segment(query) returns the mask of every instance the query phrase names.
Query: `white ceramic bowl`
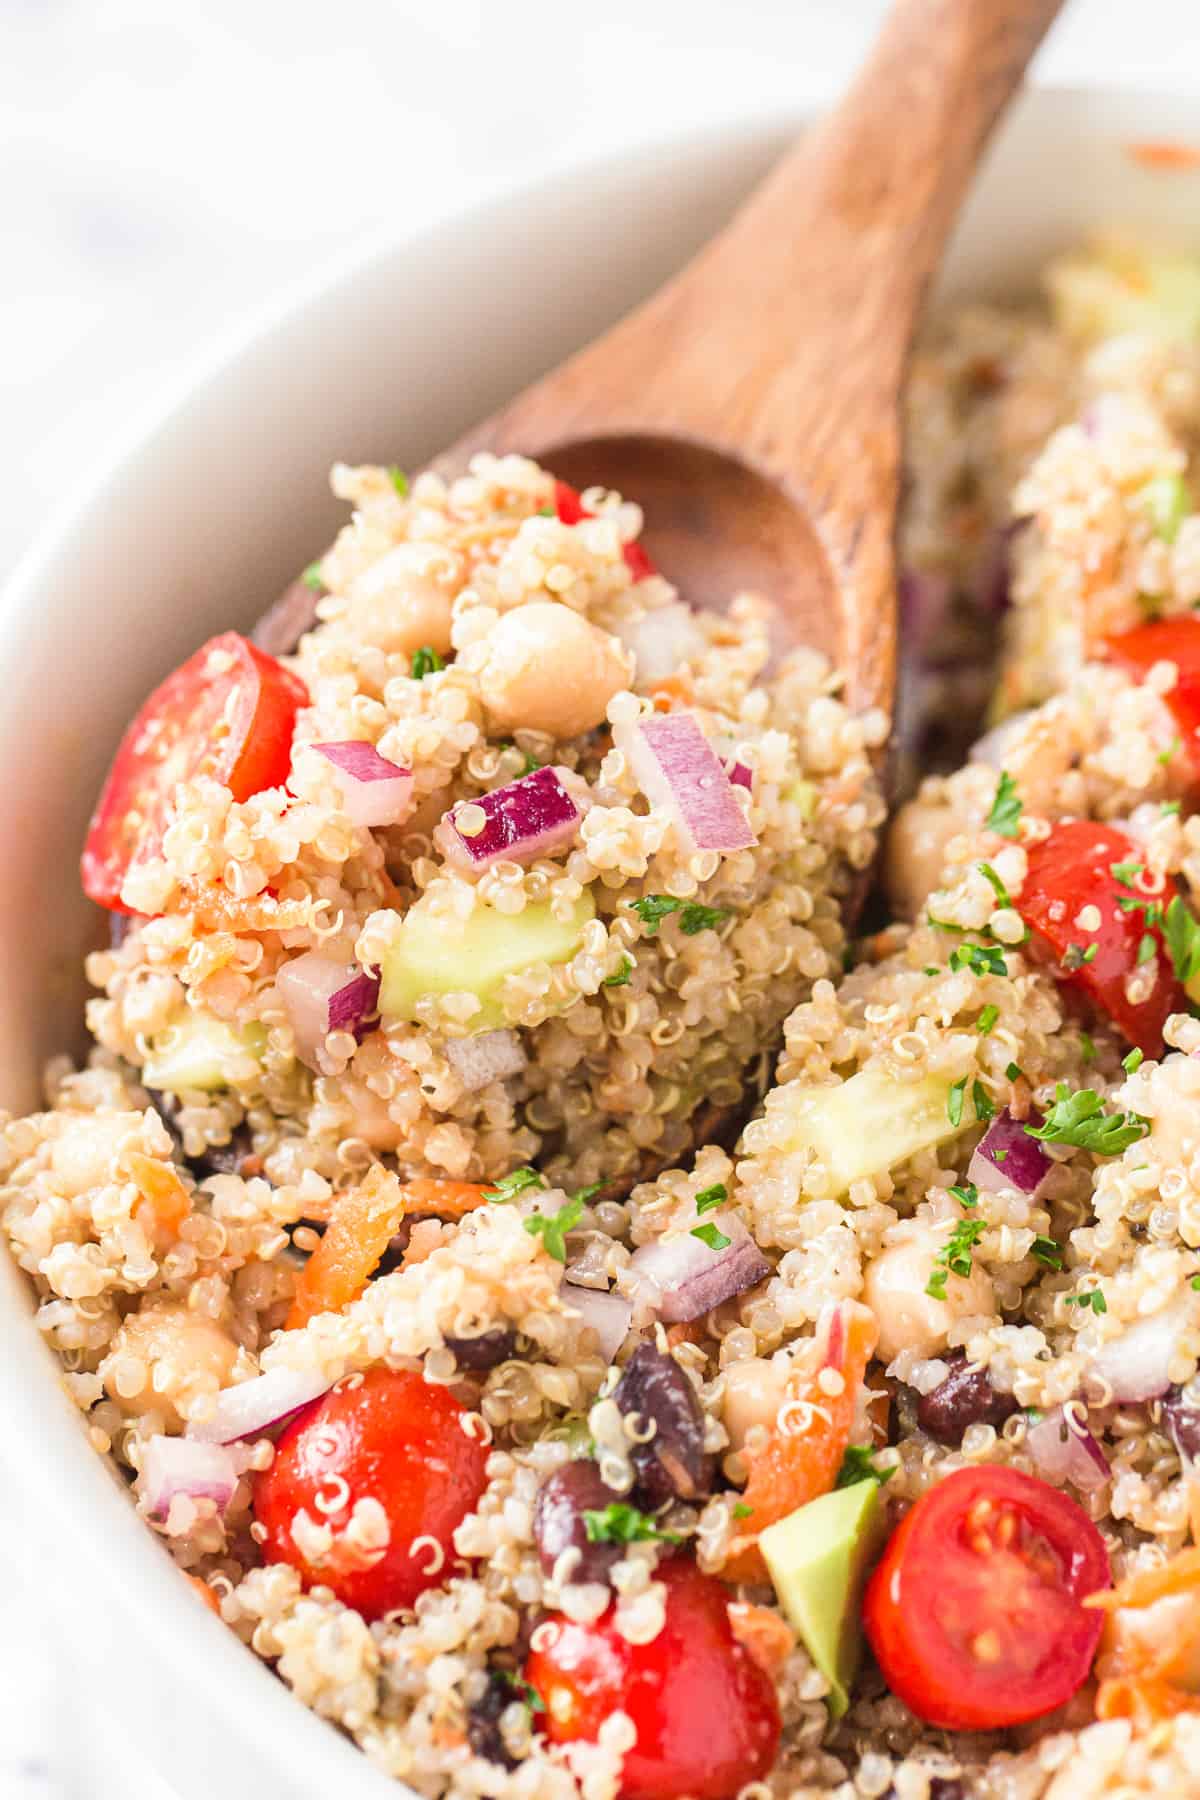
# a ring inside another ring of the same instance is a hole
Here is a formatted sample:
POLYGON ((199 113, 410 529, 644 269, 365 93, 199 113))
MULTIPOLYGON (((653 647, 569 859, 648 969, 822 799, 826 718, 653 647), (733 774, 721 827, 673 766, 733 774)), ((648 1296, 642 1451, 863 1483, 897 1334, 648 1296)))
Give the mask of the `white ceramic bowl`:
MULTIPOLYGON (((79 954, 98 925, 77 891, 76 859, 91 800, 124 721, 152 684, 210 633, 247 622, 329 540, 339 518, 325 480, 334 459, 396 461, 410 468, 637 300, 713 230, 801 121, 740 122, 639 148, 541 183, 349 259, 207 364, 154 425, 121 451, 18 569, 0 605, 0 767, 8 771, 0 835, 0 1104, 19 1111, 34 1106, 43 1057, 80 1040, 79 954)), ((54 1598, 78 1673, 186 1800, 344 1800, 396 1793, 337 1732, 314 1718, 197 1603, 89 1446, 29 1318, 28 1294, 8 1263, 0 1260, 0 1402, 5 1432, 6 1499, 22 1513, 10 1542, 54 1598)), ((1194 131, 1193 100, 1041 90, 1027 95, 1010 119, 959 230, 942 293, 1002 293, 1027 288, 1047 255, 1097 225, 1128 222, 1183 237, 1195 231, 1200 177, 1147 172, 1127 156, 1128 142, 1194 131)))

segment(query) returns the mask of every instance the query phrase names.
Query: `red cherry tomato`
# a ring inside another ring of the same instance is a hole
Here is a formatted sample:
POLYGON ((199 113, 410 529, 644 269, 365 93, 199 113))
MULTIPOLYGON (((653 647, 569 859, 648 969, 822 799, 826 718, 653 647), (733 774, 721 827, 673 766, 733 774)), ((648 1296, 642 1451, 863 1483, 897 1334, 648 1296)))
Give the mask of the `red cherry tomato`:
POLYGON ((1153 665, 1160 662, 1174 662, 1178 671, 1175 686, 1163 697, 1178 726, 1183 747, 1195 772, 1200 773, 1200 618, 1185 616, 1151 622, 1107 640, 1105 647, 1109 657, 1138 681, 1143 680, 1153 665))
MULTIPOLYGON (((578 491, 569 484, 557 479, 554 485, 554 503, 557 516, 562 524, 573 525, 595 516, 584 507, 578 491)), ((655 566, 645 550, 639 543, 626 543, 623 548, 624 559, 635 583, 657 572, 655 566)))
POLYGON ((622 1800, 673 1800, 686 1794, 694 1800, 730 1800, 744 1784, 766 1777, 775 1760, 782 1726, 774 1683, 733 1634, 728 1615, 729 1588, 681 1556, 659 1565, 655 1578, 667 1584, 666 1617, 662 1631, 648 1644, 632 1644, 617 1631, 612 1607, 592 1625, 559 1618, 542 1624, 524 1674, 547 1708, 538 1718, 551 1742, 595 1741, 605 1719, 616 1710, 627 1712, 637 1730, 637 1744, 624 1758, 622 1800))
POLYGON ((254 1501, 256 1519, 266 1532, 262 1548, 267 1562, 284 1561, 298 1569, 308 1585, 326 1584, 346 1604, 372 1620, 396 1608, 411 1606, 421 1591, 446 1582, 455 1563, 453 1531, 478 1502, 485 1488, 486 1444, 463 1428, 467 1410, 444 1388, 425 1382, 419 1374, 381 1369, 370 1370, 359 1385, 333 1389, 291 1423, 279 1439, 273 1465, 257 1479, 254 1501), (356 1504, 366 1498, 377 1502, 388 1527, 388 1541, 381 1554, 346 1531, 356 1504), (333 1545, 313 1556, 313 1528, 332 1527, 333 1545))
POLYGON ((1161 894, 1146 894, 1129 874, 1123 881, 1112 873, 1113 865, 1142 864, 1142 852, 1133 839, 1114 827, 1083 821, 1056 823, 1045 841, 1027 846, 1027 875, 1016 906, 1034 935, 1034 950, 1053 963, 1056 978, 1086 993, 1145 1056, 1158 1056, 1163 1048, 1163 1024, 1172 1012, 1187 1011, 1187 1000, 1157 925, 1148 925, 1145 908, 1127 903, 1144 900, 1165 909, 1179 890, 1169 881, 1161 894), (1076 923, 1082 908, 1098 908, 1101 923, 1093 930, 1076 923), (1147 933, 1153 942, 1153 954, 1144 962, 1138 962, 1147 933), (1148 992, 1138 999, 1138 984, 1145 980, 1148 992))
POLYGON ((889 1687, 924 1721, 950 1730, 990 1730, 1027 1721, 1063 1704, 1087 1678, 1101 1633, 1104 1614, 1081 1604, 1084 1597, 1111 1584, 1108 1554, 1099 1532, 1073 1500, 1038 1479, 1002 1466, 959 1469, 927 1491, 914 1505, 890 1539, 865 1592, 863 1607, 864 1629, 889 1687))
POLYGON ((115 911, 130 912, 120 899, 121 886, 134 859, 156 851, 176 784, 207 773, 229 788, 238 802, 285 781, 289 770, 295 717, 309 699, 302 681, 238 633, 228 632, 210 640, 151 694, 125 732, 92 815, 81 863, 82 884, 89 898, 115 911))

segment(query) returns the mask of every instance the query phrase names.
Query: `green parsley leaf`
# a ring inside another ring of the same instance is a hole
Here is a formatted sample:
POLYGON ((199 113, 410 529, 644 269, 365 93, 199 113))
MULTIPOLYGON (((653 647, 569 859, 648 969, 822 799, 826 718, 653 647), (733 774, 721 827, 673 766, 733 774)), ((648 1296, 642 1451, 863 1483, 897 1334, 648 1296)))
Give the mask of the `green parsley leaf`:
POLYGON ((304 586, 314 593, 322 593, 324 589, 324 584, 321 561, 317 560, 307 566, 301 578, 304 586))
POLYGON ((928 977, 937 977, 942 971, 938 966, 934 965, 926 965, 922 972, 928 977))
POLYGON ((1190 1283, 1191 1288, 1196 1291, 1200 1291, 1200 1274, 1192 1276, 1190 1283))
POLYGON ((1031 1253, 1036 1260, 1053 1269, 1062 1269, 1062 1251, 1055 1240, 1042 1234, 1034 1238, 1031 1248, 1031 1253))
POLYGON ((1177 734, 1165 749, 1158 754, 1157 760, 1160 765, 1167 766, 1181 747, 1181 739, 1177 734))
POLYGON ((964 1208, 974 1208, 978 1203, 978 1190, 975 1184, 969 1181, 964 1181, 963 1183, 952 1185, 948 1191, 957 1198, 964 1208))
POLYGON ((955 923, 938 919, 931 913, 927 913, 927 922, 933 928, 950 933, 962 934, 966 928, 955 923))
POLYGON ((956 1128, 961 1124, 963 1111, 964 1097, 967 1077, 963 1076, 950 1087, 947 1099, 947 1116, 951 1125, 956 1128))
POLYGON ((1093 1062, 1096 1058, 1097 1053, 1093 1038, 1085 1031, 1080 1031, 1079 1036, 1082 1059, 1085 1064, 1093 1062))
POLYGON ((967 1280, 972 1273, 972 1252, 987 1228, 987 1221, 980 1219, 957 1221, 948 1240, 934 1258, 934 1268, 924 1291, 932 1298, 946 1300, 946 1281, 948 1272, 967 1280))
POLYGON ((702 1214, 724 1204, 728 1198, 728 1192, 725 1184, 715 1184, 696 1194, 696 1212, 702 1214))
POLYGON ((512 1670, 498 1669, 495 1671, 513 1691, 514 1695, 528 1710, 530 1715, 545 1712, 545 1703, 531 1684, 517 1676, 512 1670))
POLYGON ((685 935, 692 936, 705 929, 715 928, 729 916, 728 910, 695 903, 689 903, 680 910, 680 928, 685 935))
POLYGON ((1011 899, 1007 889, 998 873, 990 862, 980 862, 980 870, 993 888, 999 906, 1006 908, 1011 905, 1011 899))
POLYGON ((647 935, 655 935, 662 918, 677 912, 680 917, 680 928, 685 935, 692 936, 707 928, 714 928, 729 916, 727 910, 708 906, 695 902, 687 902, 669 895, 649 895, 629 903, 647 928, 647 935))
POLYGON ((1006 1161, 1009 1154, 1008 1149, 997 1149, 992 1154, 992 1159, 997 1165, 1001 1165, 1006 1161))
POLYGON ((652 1516, 625 1502, 613 1502, 601 1509, 585 1509, 582 1514, 588 1541, 594 1543, 627 1544, 645 1541, 660 1541, 676 1544, 680 1542, 678 1534, 660 1531, 652 1516))
POLYGON ((1129 860, 1113 863, 1110 867, 1110 871, 1116 880, 1125 887, 1132 887, 1136 876, 1141 873, 1144 866, 1141 862, 1129 860))
POLYGON ((1139 1068, 1144 1059, 1143 1053, 1140 1048, 1133 1048, 1123 1060, 1122 1065, 1126 1072, 1132 1074, 1139 1068))
POLYGON ((526 776, 542 768, 544 765, 527 752, 524 755, 524 763, 522 775, 526 776))
POLYGON ((990 1096, 980 1080, 976 1077, 972 1086, 972 1096, 976 1117, 979 1122, 987 1122, 995 1116, 996 1108, 990 1096))
POLYGON ((583 1212, 585 1202, 580 1194, 570 1199, 553 1215, 535 1213, 523 1220, 524 1228, 530 1235, 540 1237, 545 1252, 555 1260, 565 1264, 566 1260, 565 1238, 567 1233, 577 1225, 583 1212))
POLYGON ((590 1203, 603 1189, 604 1183, 596 1182, 574 1191, 571 1197, 572 1201, 578 1201, 585 1205, 590 1203))
POLYGON ((1056 1098, 1041 1127, 1025 1125, 1024 1129, 1030 1135, 1045 1142, 1060 1143, 1087 1150, 1097 1155, 1115 1156, 1146 1135, 1149 1129, 1149 1122, 1138 1114, 1104 1113, 1102 1097, 1093 1090, 1085 1089, 1072 1093, 1063 1082, 1056 1087, 1056 1098))
POLYGON ((754 1508, 740 1501, 733 1507, 733 1517, 736 1519, 742 1519, 747 1518, 753 1515, 754 1508))
POLYGON ((1002 836, 1012 838, 1017 835, 1019 818, 1023 809, 1012 777, 1006 772, 1001 772, 994 800, 986 821, 987 827, 1002 836))
POLYGON ((1163 928, 1165 941, 1178 979, 1185 984, 1200 972, 1200 925, 1180 895, 1174 895, 1166 909, 1163 928))
POLYGON ((691 1229, 690 1234, 702 1242, 711 1250, 715 1252, 727 1248, 732 1240, 727 1236, 712 1222, 691 1229))
POLYGON ((1065 971, 1073 971, 1091 962, 1096 957, 1098 946, 1094 943, 1084 948, 1071 942, 1061 958, 1061 965, 1065 971))
POLYGON ((389 479, 396 493, 402 498, 407 497, 409 490, 409 480, 404 471, 397 466, 391 466, 388 470, 389 479))
POLYGON ((635 966, 633 959, 626 955, 622 959, 620 969, 614 974, 604 978, 602 984, 606 987, 620 987, 628 984, 632 972, 635 966))
POLYGON ((557 517, 555 506, 547 504, 539 508, 534 516, 543 517, 557 517))
POLYGON ((949 967, 955 971, 965 968, 978 975, 988 975, 1007 976, 1008 972, 1001 947, 997 945, 984 945, 973 943, 966 943, 953 948, 949 958, 949 967))
POLYGON ((981 1011, 976 1022, 976 1030, 981 1035, 988 1035, 992 1030, 999 1016, 999 1008, 993 1004, 988 1004, 981 1011))
POLYGON ((522 1193, 531 1188, 542 1189, 546 1184, 540 1173, 531 1167, 523 1165, 498 1180, 492 1188, 485 1192, 484 1199, 490 1202, 508 1203, 513 1201, 522 1193))
POLYGON ((1162 801, 1160 809, 1164 816, 1170 816, 1177 815, 1181 809, 1181 802, 1178 800, 1162 801))
POLYGON ((1136 966, 1141 966, 1154 958, 1157 950, 1157 941, 1151 933, 1144 933, 1138 944, 1136 955, 1136 966))
POLYGON ((1085 965, 1090 963, 1095 960, 1098 952, 1098 945, 1093 942, 1083 951, 1082 961, 1085 965))
POLYGON ((925 1293, 934 1299, 943 1301, 947 1299, 946 1287, 947 1273, 944 1268, 934 1267, 925 1288, 925 1293))
POLYGON ((1095 1314, 1104 1314, 1108 1310, 1104 1296, 1099 1287, 1086 1292, 1066 1297, 1066 1304, 1090 1308, 1095 1314))
POLYGON ((445 666, 443 660, 431 646, 421 646, 413 654, 411 666, 411 675, 414 680, 423 680, 428 674, 442 670, 445 666))
POLYGON ((895 1474, 895 1469, 880 1470, 875 1466, 872 1447, 851 1445, 847 1447, 842 1463, 835 1481, 835 1490, 857 1485, 864 1480, 872 1480, 881 1486, 895 1474))
POLYGON ((1011 1062, 1006 1066, 1005 1073, 1006 1077, 1010 1082, 1014 1082, 1021 1077, 1023 1073, 1018 1064, 1011 1062))

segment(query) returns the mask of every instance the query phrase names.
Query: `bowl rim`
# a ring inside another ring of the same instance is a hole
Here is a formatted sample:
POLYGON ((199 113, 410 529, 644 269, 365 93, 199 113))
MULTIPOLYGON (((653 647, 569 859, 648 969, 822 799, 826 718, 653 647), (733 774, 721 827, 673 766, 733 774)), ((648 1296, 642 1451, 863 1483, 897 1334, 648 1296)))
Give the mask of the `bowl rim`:
MULTIPOLYGON (((14 1440, 25 1452, 10 1462, 17 1494, 29 1504, 31 1533, 52 1536, 54 1558, 68 1567, 87 1553, 86 1545, 62 1549, 84 1534, 93 1551, 93 1591, 103 1590, 113 1609, 188 1694, 189 1723, 203 1725, 207 1714, 229 1741, 223 1754, 236 1800, 246 1791, 235 1783, 239 1746, 270 1743, 269 1760, 282 1796, 314 1800, 343 1786, 351 1794, 412 1795, 411 1788, 387 1776, 337 1730, 306 1707, 258 1657, 244 1651, 221 1621, 205 1619, 167 1556, 152 1553, 150 1535, 111 1469, 88 1443, 78 1410, 62 1390, 58 1360, 35 1331, 27 1282, 6 1248, 0 1258, 0 1399, 14 1440), (88 1534, 74 1532, 86 1508, 88 1534)), ((169 432, 187 429, 201 397, 215 383, 229 381, 279 329, 298 326, 352 285, 377 281, 398 253, 435 259, 452 239, 486 225, 490 212, 568 190, 594 175, 634 171, 657 153, 688 160, 715 149, 763 145, 804 127, 828 93, 801 95, 758 116, 745 109, 656 130, 563 158, 534 175, 502 176, 409 227, 387 227, 352 241, 313 271, 283 287, 185 358, 182 373, 159 388, 128 425, 93 456, 70 494, 47 514, 0 590, 0 671, 17 652, 32 606, 126 482, 135 482, 169 432)), ((1188 97, 1167 84, 1035 82, 1029 88, 1042 102, 1123 101, 1147 106, 1188 97)))

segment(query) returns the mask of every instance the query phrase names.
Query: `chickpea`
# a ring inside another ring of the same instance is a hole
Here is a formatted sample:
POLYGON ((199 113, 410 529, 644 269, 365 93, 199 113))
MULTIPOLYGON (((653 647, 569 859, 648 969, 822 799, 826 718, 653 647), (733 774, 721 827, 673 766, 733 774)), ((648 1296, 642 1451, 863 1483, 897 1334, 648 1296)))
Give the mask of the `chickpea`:
POLYGON ((72 1116, 52 1145, 50 1159, 56 1185, 66 1198, 73 1198, 93 1188, 124 1179, 115 1172, 118 1159, 125 1149, 142 1144, 144 1119, 142 1114, 133 1111, 107 1114, 83 1113, 72 1116))
POLYGON ((899 810, 887 834, 884 855, 884 879, 888 897, 895 911, 904 918, 915 919, 921 914, 928 894, 940 885, 946 847, 951 838, 965 829, 964 822, 952 807, 913 799, 899 810))
POLYGON ((874 1314, 879 1328, 878 1356, 888 1364, 902 1351, 911 1350, 929 1358, 945 1347, 951 1326, 960 1318, 973 1315, 991 1316, 995 1311, 993 1285, 987 1273, 974 1265, 968 1279, 946 1271, 945 1300, 939 1300, 925 1292, 939 1251, 945 1247, 947 1233, 924 1224, 880 1254, 865 1271, 864 1298, 874 1314))
POLYGON ((443 655, 450 651, 452 602, 460 577, 459 561, 438 546, 406 543, 394 548, 355 579, 349 590, 350 609, 348 623, 356 633, 387 651, 411 654, 426 645, 443 655))
POLYGON ((734 1451, 740 1451, 750 1431, 759 1425, 771 1430, 787 1397, 787 1384, 790 1365, 787 1361, 755 1357, 730 1365, 724 1371, 723 1421, 734 1451))
POLYGON ((178 1429, 185 1423, 177 1403, 203 1391, 215 1392, 228 1382, 238 1357, 238 1348, 230 1336, 209 1316, 189 1311, 184 1305, 165 1303, 144 1308, 126 1318, 99 1370, 108 1395, 128 1417, 137 1417, 154 1409, 161 1410, 168 1424, 178 1429), (141 1383, 132 1393, 139 1363, 145 1372, 141 1383))
POLYGON ((514 608, 500 619, 488 638, 489 657, 480 674, 480 693, 493 725, 502 731, 521 727, 544 731, 559 739, 574 738, 592 729, 604 720, 609 700, 632 679, 633 660, 617 641, 565 606, 552 602, 534 602, 514 608))

